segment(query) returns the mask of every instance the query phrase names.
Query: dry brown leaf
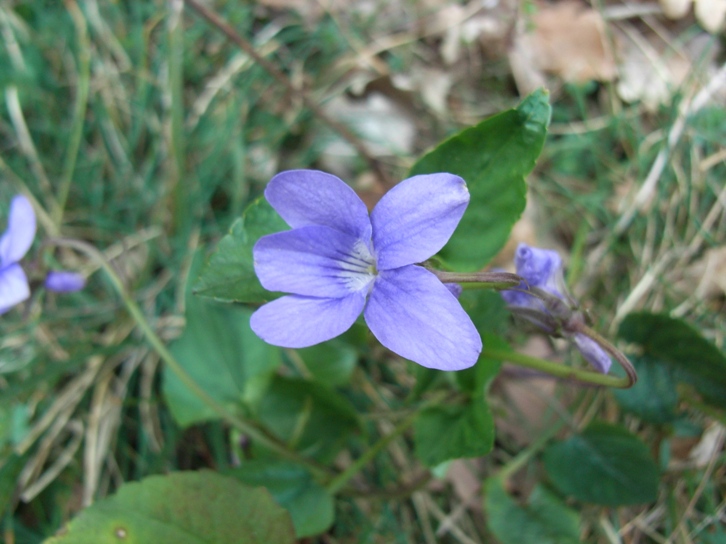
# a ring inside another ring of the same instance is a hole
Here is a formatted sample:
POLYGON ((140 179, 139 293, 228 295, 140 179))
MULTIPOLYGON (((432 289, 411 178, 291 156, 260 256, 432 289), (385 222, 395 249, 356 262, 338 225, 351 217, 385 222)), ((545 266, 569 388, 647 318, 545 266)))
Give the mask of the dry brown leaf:
POLYGON ((618 94, 622 100, 629 103, 640 100, 648 111, 654 111, 662 104, 667 104, 671 99, 673 93, 683 82, 691 70, 691 62, 686 56, 674 52, 664 40, 654 32, 646 34, 627 25, 622 25, 623 31, 614 33, 619 45, 621 60, 619 68, 619 81, 616 88, 618 94))
POLYGON ((726 245, 707 250, 701 258, 691 264, 682 271, 680 280, 676 284, 682 292, 693 293, 698 297, 704 299, 712 298, 726 294, 726 245))
POLYGON ((574 2, 563 2, 550 5, 540 5, 537 12, 531 20, 531 28, 525 21, 518 29, 510 55, 510 62, 520 93, 531 92, 533 85, 541 85, 543 72, 553 74, 568 82, 612 81, 617 73, 613 56, 606 39, 604 21, 598 12, 574 2))
MULTIPOLYGON (((416 133, 415 124, 408 111, 390 97, 378 92, 371 92, 356 100, 345 95, 337 96, 325 104, 324 109, 330 116, 348 126, 359 136, 371 155, 375 157, 384 156, 409 155, 412 151, 416 133)), ((321 162, 324 169, 344 179, 351 179, 351 160, 357 153, 349 143, 337 137, 330 139, 321 156, 321 162)))
POLYGON ((478 494, 481 487, 479 477, 471 467, 470 462, 460 459, 458 459, 451 462, 446 474, 445 480, 451 483, 455 493, 462 503, 467 503, 478 494))
POLYGON ((703 434, 699 442, 690 452, 689 459, 695 466, 700 468, 707 466, 712 459, 720 453, 723 447, 726 434, 726 427, 718 423, 712 423, 708 429, 703 434))

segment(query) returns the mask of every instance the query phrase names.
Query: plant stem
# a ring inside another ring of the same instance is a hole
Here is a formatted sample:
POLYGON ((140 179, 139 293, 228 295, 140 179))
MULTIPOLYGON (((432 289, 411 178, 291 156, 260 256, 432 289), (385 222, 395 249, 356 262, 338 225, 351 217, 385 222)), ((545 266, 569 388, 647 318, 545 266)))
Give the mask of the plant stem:
POLYGON ((126 308, 149 343, 165 363, 186 387, 221 418, 226 421, 237 430, 283 457, 287 459, 304 465, 318 478, 330 477, 329 471, 294 452, 288 449, 264 431, 253 424, 238 417, 226 407, 218 402, 199 386, 181 365, 159 337, 146 319, 136 301, 130 296, 116 272, 100 251, 91 245, 78 240, 55 238, 48 242, 55 245, 73 248, 96 260, 104 270, 121 298, 126 308))
POLYGON ((562 421, 558 421, 549 428, 545 433, 540 436, 531 444, 502 467, 495 476, 504 480, 508 479, 530 460, 529 459, 533 456, 546 445, 549 440, 557 434, 563 425, 562 421))
POLYGON ((634 382, 630 376, 624 377, 618 377, 606 375, 593 371, 573 368, 535 357, 509 350, 494 349, 485 347, 482 351, 482 356, 502 361, 507 361, 524 367, 531 368, 550 375, 567 380, 576 381, 588 385, 605 386, 619 388, 630 388, 634 382))
POLYGON ((632 387, 637 381, 637 374, 634 368, 626 356, 604 337, 594 330, 584 324, 580 324, 578 331, 596 342, 611 355, 614 357, 625 371, 630 382, 628 387, 632 387))
POLYGON ((460 273, 444 271, 426 267, 430 271, 435 274, 442 283, 454 283, 461 284, 463 288, 477 288, 500 289, 506 289, 518 286, 523 281, 521 277, 515 274, 504 272, 488 272, 460 273))
POLYGON ((76 100, 72 127, 70 133, 67 154, 64 162, 57 199, 57 205, 52 214, 54 223, 59 227, 61 223, 73 179, 77 159, 82 139, 90 85, 90 71, 91 49, 84 15, 75 1, 67 0, 66 6, 74 22, 78 39, 78 77, 76 89, 76 100))
POLYGON ((168 165, 168 191, 172 212, 172 222, 175 234, 188 235, 191 215, 189 205, 192 197, 191 178, 185 171, 184 164, 185 142, 183 100, 183 35, 184 31, 182 18, 183 8, 183 1, 175 0, 168 3, 169 10, 167 43, 168 47, 168 91, 170 100, 169 113, 169 147, 170 159, 168 165))
POLYGON ((392 432, 384 436, 380 439, 357 459, 345 470, 328 483, 327 489, 330 494, 334 494, 341 490, 345 484, 361 470, 367 464, 371 461, 395 439, 404 433, 407 429, 411 427, 422 411, 429 406, 437 404, 445 398, 448 393, 442 393, 435 396, 423 403, 414 411, 407 416, 396 425, 392 432))
POLYGON ((395 439, 404 433, 413 424, 420 413, 419 409, 406 417, 394 428, 392 432, 384 436, 375 443, 348 467, 329 482, 327 486, 327 491, 332 495, 338 493, 347 483, 351 479, 366 465, 371 461, 395 439))

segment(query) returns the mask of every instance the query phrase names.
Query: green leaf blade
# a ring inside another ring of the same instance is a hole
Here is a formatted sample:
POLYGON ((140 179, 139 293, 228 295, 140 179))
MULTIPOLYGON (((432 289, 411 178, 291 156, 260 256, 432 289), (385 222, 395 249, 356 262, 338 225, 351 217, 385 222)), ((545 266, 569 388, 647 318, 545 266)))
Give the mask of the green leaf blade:
POLYGON ((526 197, 525 177, 533 168, 543 146, 551 113, 547 92, 541 89, 529 95, 517 108, 496 115, 473 127, 464 130, 453 136, 425 155, 415 163, 410 172, 410 176, 438 172, 448 172, 459 175, 466 180, 471 196, 470 203, 456 231, 440 254, 447 263, 459 270, 477 270, 487 263, 504 245, 514 224, 524 209, 526 197))
POLYGON ((132 544, 172 542, 180 544, 292 544, 296 541, 289 513, 276 504, 267 490, 245 486, 236 479, 205 470, 197 472, 175 473, 164 476, 152 476, 136 483, 124 484, 115 495, 102 500, 83 511, 57 535, 46 540, 46 544, 117 544, 121 542, 132 544))
POLYGON ((304 455, 313 457, 322 462, 331 461, 345 442, 349 434, 360 427, 357 413, 347 399, 335 391, 319 383, 301 379, 275 376, 257 407, 257 416, 261 423, 281 440, 286 442, 290 448, 295 449, 304 455))
POLYGON ((690 384, 703 396, 704 400, 720 408, 726 408, 726 356, 713 344, 704 338, 699 332, 683 321, 664 314, 656 314, 645 312, 628 314, 619 327, 618 336, 626 341, 640 345, 644 354, 663 365, 670 367, 679 381, 690 384))
MULTIPOLYGON (((228 306, 189 296, 187 303, 187 325, 181 336, 171 344, 170 350, 178 362, 202 389, 218 402, 230 406, 236 411, 243 402, 253 404, 258 400, 281 361, 280 349, 267 344, 255 335, 249 325, 252 309, 228 306)), ((218 414, 197 397, 176 375, 170 367, 163 366, 163 392, 173 416, 179 425, 183 427, 199 422, 219 418, 218 414)))
POLYGON ((638 375, 638 380, 632 388, 614 390, 613 394, 620 405, 626 410, 651 423, 662 424, 674 421, 677 417, 678 394, 676 387, 677 382, 673 368, 647 356, 630 356, 631 361, 638 375))
POLYGON ((622 427, 603 423, 593 423, 581 433, 573 436, 566 440, 549 446, 544 453, 544 463, 546 471, 557 488, 565 494, 586 502, 610 506, 616 506, 647 503, 655 500, 659 483, 659 471, 645 444, 622 427))
POLYGON ((494 426, 493 417, 487 403, 479 396, 463 405, 433 407, 423 411, 416 421, 414 428, 415 451, 418 458, 428 467, 434 467, 442 463, 453 459, 477 457, 485 455, 493 449, 494 435, 494 426))
POLYGON ((238 478, 247 485, 265 487, 272 495, 276 502, 290 512, 297 538, 310 537, 326 531, 334 522, 334 502, 332 496, 322 487, 314 481, 309 471, 301 465, 283 461, 254 460, 244 462, 241 466, 230 471, 229 475, 238 478))
POLYGON ((260 197, 248 206, 242 217, 233 224, 229 232, 220 242, 196 281, 193 289, 195 294, 226 302, 264 302, 271 299, 272 294, 261 286, 254 270, 252 250, 256 242, 263 236, 288 229, 288 226, 263 197, 260 197))

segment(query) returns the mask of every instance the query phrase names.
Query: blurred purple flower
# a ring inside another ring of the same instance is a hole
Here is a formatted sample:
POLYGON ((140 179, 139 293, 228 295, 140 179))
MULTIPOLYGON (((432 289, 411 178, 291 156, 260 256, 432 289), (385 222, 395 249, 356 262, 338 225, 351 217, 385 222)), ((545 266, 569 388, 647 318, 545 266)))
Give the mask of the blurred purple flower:
POLYGON ((81 290, 85 285, 85 279, 83 275, 75 272, 61 271, 49 271, 46 277, 44 284, 47 289, 61 293, 67 293, 81 290))
POLYGON ((14 306, 29 298, 30 292, 28 280, 22 268, 18 263, 31 247, 36 231, 36 219, 31 203, 25 196, 17 195, 12 199, 9 212, 7 229, 0 239, 0 314, 4 313, 14 306))
POLYGON ((502 290, 502 296, 514 314, 533 323, 550 334, 555 334, 571 338, 585 359, 597 370, 602 373, 607 373, 611 365, 610 357, 599 344, 581 332, 571 331, 568 325, 570 321, 576 322, 582 318, 568 293, 564 283, 561 258, 555 251, 530 247, 522 242, 516 250, 515 259, 516 273, 525 279, 516 290, 502 290))
POLYGON ((423 366, 443 370, 460 370, 474 365, 482 348, 481 339, 471 320, 450 290, 433 273, 418 265, 439 251, 452 235, 469 202, 469 194, 463 178, 445 173, 416 176, 403 181, 388 192, 369 215, 365 205, 350 187, 334 175, 312 170, 292 170, 275 175, 265 190, 266 199, 293 229, 262 237, 254 247, 254 266, 261 283, 266 289, 290 294, 264 305, 253 314, 250 325, 257 335, 270 344, 293 348, 310 346, 333 338, 348 330, 362 312, 371 331, 385 347, 423 366))
MULTIPOLYGON (((31 246, 36 233, 36 217, 31 203, 24 195, 17 195, 11 200, 7 228, 0 239, 0 314, 4 313, 14 306, 29 298, 30 290, 28 279, 19 262, 25 255, 31 246)), ((83 276, 77 273, 64 271, 50 271, 45 280, 45 287, 50 290, 64 293, 77 291, 83 288, 85 284, 85 280, 83 276)))

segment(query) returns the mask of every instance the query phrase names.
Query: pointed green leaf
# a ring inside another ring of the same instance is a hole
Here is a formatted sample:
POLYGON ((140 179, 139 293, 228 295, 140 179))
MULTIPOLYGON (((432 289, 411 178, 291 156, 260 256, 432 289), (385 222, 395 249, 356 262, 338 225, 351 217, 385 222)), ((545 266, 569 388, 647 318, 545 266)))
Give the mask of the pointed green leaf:
MULTIPOLYGON (((455 373, 455 378, 459 386, 462 390, 472 394, 484 396, 491 382, 498 374, 501 368, 501 361, 480 356, 476 364, 472 367, 455 373)), ((484 347, 489 347, 497 349, 510 349, 509 344, 498 336, 488 333, 481 329, 480 330, 484 347)))
POLYGON ((293 463, 284 461, 253 460, 244 462, 241 466, 230 471, 229 474, 239 479, 248 485, 265 487, 272 495, 276 502, 285 508, 291 515, 297 538, 303 538, 319 534, 327 530, 334 522, 334 501, 324 488, 315 482, 306 467, 293 463))
POLYGON ((497 253, 507 240, 510 230, 524 209, 526 192, 524 177, 533 169, 544 144, 551 112, 548 93, 539 89, 523 100, 517 108, 496 115, 449 138, 417 161, 410 171, 410 175, 440 172, 449 172, 461 176, 467 183, 471 196, 470 203, 456 231, 440 255, 452 267, 462 271, 479 269, 497 253))
MULTIPOLYGON (((267 344, 255 335, 250 328, 249 321, 252 309, 229 306, 191 296, 187 302, 187 325, 181 336, 170 345, 170 350, 180 364, 201 388, 218 402, 229 405, 236 411, 243 402, 253 404, 259 399, 281 360, 279 348, 267 344)), ((163 391, 171 412, 179 425, 185 426, 205 420, 219 418, 218 414, 201 401, 176 375, 170 367, 163 366, 163 391)))
POLYGON ((691 385, 702 395, 705 400, 721 408, 726 408, 726 356, 713 344, 704 338, 699 332, 683 321, 664 314, 655 314, 644 312, 628 314, 619 327, 618 336, 626 341, 640 345, 644 354, 653 360, 672 368, 678 380, 691 385))
POLYGON ((322 461, 330 461, 337 453, 351 432, 359 427, 357 412, 343 396, 323 385, 306 380, 276 376, 257 407, 257 416, 266 428, 270 430, 281 440, 305 455, 313 456, 322 461))
POLYGON ((631 389, 615 389, 613 394, 620 405, 626 410, 651 423, 667 423, 676 419, 677 415, 676 410, 678 399, 674 369, 670 366, 647 356, 630 357, 631 361, 638 375, 638 381, 631 389))
POLYGON ((194 285, 194 293, 226 302, 234 301, 241 302, 263 302, 271 299, 272 295, 261 286, 254 270, 252 251, 254 244, 264 235, 287 230, 288 226, 263 197, 260 197, 248 206, 242 217, 233 224, 228 235, 222 238, 194 285))
POLYGON ((477 396, 465 404, 450 406, 443 405, 424 410, 414 424, 414 438, 416 455, 426 466, 433 467, 451 459, 477 457, 489 453, 493 447, 494 435, 494 427, 493 418, 488 406, 483 397, 477 396))
POLYGON ((308 370, 317 381, 328 386, 341 386, 349 382, 358 358, 358 351, 338 338, 306 348, 298 349, 297 352, 308 370))
POLYGON ((54 537, 46 540, 46 544, 137 544, 160 543, 191 544, 295 544, 294 530, 289 514, 274 501, 267 490, 245 486, 236 479, 206 471, 173 473, 165 476, 151 476, 140 482, 124 484, 115 495, 102 500, 83 511, 54 537))
POLYGON ((659 471, 645 444, 622 427, 603 423, 593 423, 584 431, 564 441, 556 443, 546 449, 544 453, 544 465, 549 476, 557 488, 564 493, 582 501, 611 506, 647 503, 655 500, 659 482, 659 471))

